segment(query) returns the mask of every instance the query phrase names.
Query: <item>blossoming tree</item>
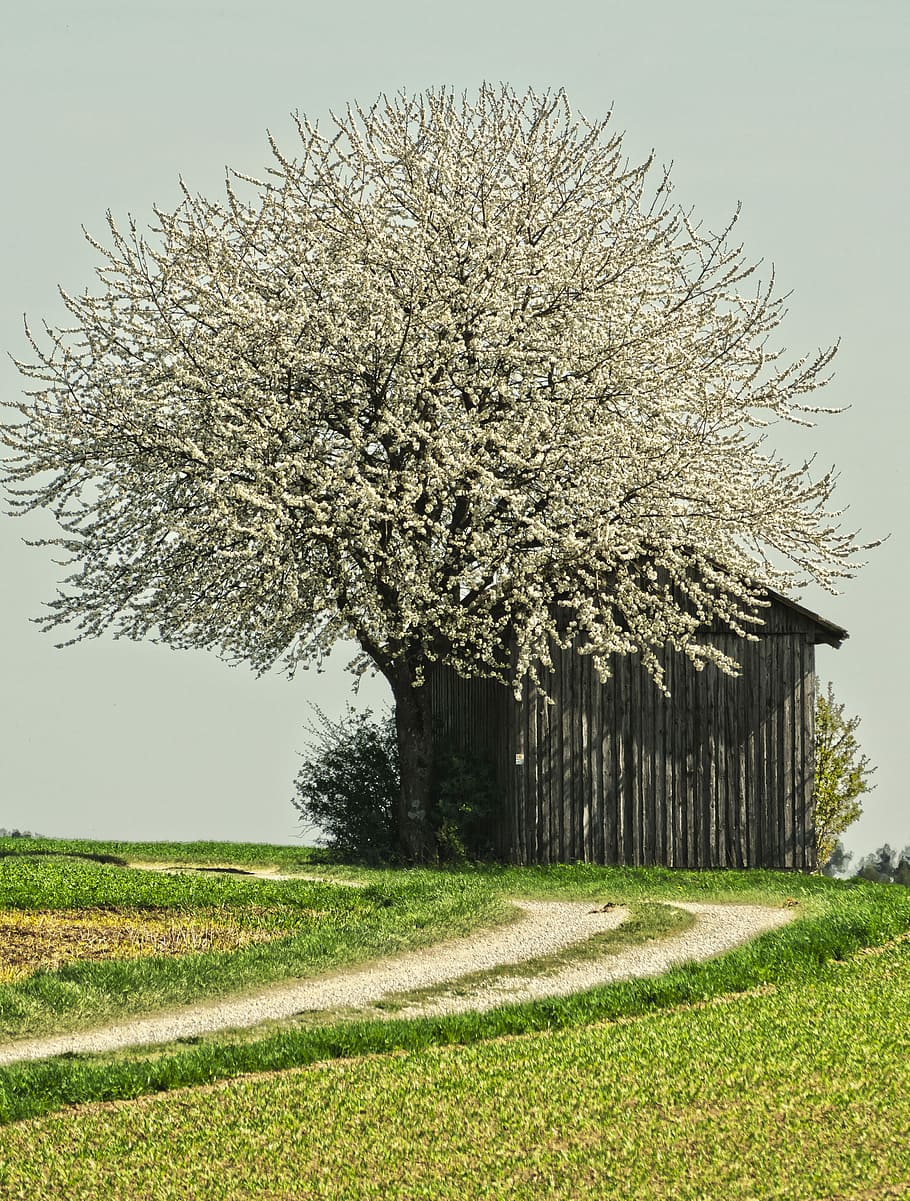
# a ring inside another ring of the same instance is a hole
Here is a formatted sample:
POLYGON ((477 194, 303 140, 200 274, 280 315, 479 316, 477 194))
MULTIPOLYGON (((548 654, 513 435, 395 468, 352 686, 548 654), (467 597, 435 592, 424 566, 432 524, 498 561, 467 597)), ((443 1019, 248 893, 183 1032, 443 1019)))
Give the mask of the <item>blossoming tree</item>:
POLYGON ((828 506, 834 477, 786 467, 765 448, 762 426, 780 419, 808 424, 806 397, 822 384, 833 350, 784 364, 768 342, 784 311, 772 284, 761 285, 727 230, 709 234, 672 203, 666 173, 651 186, 650 162, 630 166, 609 123, 574 116, 563 91, 540 95, 484 85, 473 102, 442 89, 347 109, 327 135, 301 117, 296 158, 278 148, 265 181, 233 173, 221 203, 188 192, 174 212, 158 211, 150 237, 109 220, 111 243, 91 242, 101 257, 97 293, 63 297, 75 324, 30 337, 34 358, 18 367, 34 383, 2 437, 15 452, 6 468, 14 512, 51 509, 74 568, 42 620, 77 639, 112 632, 210 649, 260 670, 317 663, 342 637, 357 640, 356 675, 371 667, 386 676, 395 698, 402 781, 399 827, 403 851, 416 862, 432 856, 432 715, 423 682, 433 660, 516 687, 549 665, 551 640, 574 639, 603 675, 612 653, 640 653, 660 685, 660 651, 668 642, 695 661, 736 668, 699 636, 699 625, 712 620, 746 637, 760 620, 762 585, 786 589, 811 579, 828 588, 852 571, 857 545, 828 506))

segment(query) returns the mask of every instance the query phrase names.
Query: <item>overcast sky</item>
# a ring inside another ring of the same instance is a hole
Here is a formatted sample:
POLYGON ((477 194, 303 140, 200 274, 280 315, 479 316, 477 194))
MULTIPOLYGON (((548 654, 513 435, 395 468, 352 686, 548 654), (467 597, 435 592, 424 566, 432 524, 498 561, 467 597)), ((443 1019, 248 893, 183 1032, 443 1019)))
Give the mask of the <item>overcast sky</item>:
MULTIPOLYGON (((837 464, 847 523, 869 539, 892 535, 839 597, 810 589, 799 600, 850 631, 842 650, 818 648, 818 673, 861 721, 861 745, 878 769, 862 818, 844 838, 855 852, 910 843, 908 791, 908 433, 907 385, 910 8, 905 0, 654 0, 641 6, 615 0, 483 0, 358 0, 316 7, 305 0, 33 0, 7 9, 0 53, 0 123, 5 184, 0 192, 0 349, 25 358, 22 316, 58 324, 65 316, 55 291, 91 288, 97 255, 82 239, 81 225, 104 240, 106 210, 148 225, 152 205, 175 206, 180 175, 197 192, 221 196, 225 165, 256 175, 269 163, 266 129, 291 147, 293 110, 324 120, 348 101, 445 84, 472 91, 484 80, 543 90, 564 85, 575 108, 594 119, 612 111, 631 158, 672 162, 677 201, 718 229, 742 201, 740 239, 792 296, 781 337, 793 357, 841 339, 834 381, 818 399, 851 409, 805 433, 774 431, 774 444, 792 461, 818 451, 818 470, 837 464)), ((382 710, 389 696, 382 680, 365 680, 355 698, 344 668, 353 648, 342 646, 325 672, 260 678, 205 654, 105 638, 60 650, 31 623, 63 574, 48 549, 22 545, 53 532, 50 519, 0 519, 0 825, 71 837, 295 841, 300 829, 290 798, 313 702, 334 716, 347 702, 382 710)), ((0 398, 16 399, 24 383, 6 358, 0 364, 0 398)))

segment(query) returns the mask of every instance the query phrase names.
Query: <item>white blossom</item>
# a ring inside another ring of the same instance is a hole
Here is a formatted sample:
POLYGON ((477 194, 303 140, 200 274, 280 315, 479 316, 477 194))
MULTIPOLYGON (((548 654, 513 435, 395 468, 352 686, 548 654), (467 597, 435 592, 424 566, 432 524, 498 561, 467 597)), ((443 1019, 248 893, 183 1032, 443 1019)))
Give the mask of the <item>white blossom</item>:
POLYGON ((658 652, 668 641, 693 659, 736 670, 703 636, 712 621, 749 638, 760 623, 763 587, 791 590, 813 580, 829 590, 855 570, 856 534, 843 532, 831 503, 835 473, 788 467, 767 450, 765 428, 781 420, 806 424, 817 411, 805 399, 824 383, 833 348, 786 364, 770 341, 784 313, 772 282, 761 285, 727 229, 709 234, 673 204, 666 174, 649 190, 651 161, 631 167, 607 121, 574 116, 563 91, 538 95, 485 85, 472 103, 443 88, 348 109, 327 135, 301 117, 296 158, 277 148, 266 180, 234 175, 220 204, 190 193, 146 235, 109 221, 111 246, 89 238, 101 257, 96 292, 64 297, 74 325, 29 336, 34 358, 18 366, 34 385, 2 437, 16 452, 6 470, 15 513, 47 506, 63 528, 57 543, 75 566, 44 620, 79 639, 103 632, 216 650, 259 669, 320 663, 339 638, 354 637, 364 650, 350 670, 408 664, 415 685, 434 659, 520 687, 522 677, 543 678, 553 643, 577 642, 604 675, 612 653, 639 652, 659 684, 658 652))

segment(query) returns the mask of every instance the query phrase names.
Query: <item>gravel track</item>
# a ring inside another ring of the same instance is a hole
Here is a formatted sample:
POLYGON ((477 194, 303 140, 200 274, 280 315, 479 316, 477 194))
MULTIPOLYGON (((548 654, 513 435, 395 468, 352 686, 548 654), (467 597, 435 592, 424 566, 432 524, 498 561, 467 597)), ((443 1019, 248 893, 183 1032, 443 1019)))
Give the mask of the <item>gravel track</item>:
POLYGON ((564 996, 600 985, 625 979, 660 975, 683 963, 709 959, 791 920, 793 911, 749 905, 717 905, 678 902, 673 904, 697 917, 695 925, 681 934, 632 946, 616 954, 562 965, 547 974, 523 974, 514 972, 487 980, 468 992, 454 991, 399 1009, 394 1016, 405 1017, 426 1016, 457 1012, 487 1010, 500 1005, 533 1000, 549 996, 564 996))
MULTIPOLYGON (((0 1048, 0 1065, 70 1053, 92 1053, 171 1041, 219 1030, 250 1027, 266 1020, 288 1018, 311 1010, 369 1010, 369 1016, 390 1016, 368 1009, 385 996, 446 984, 475 971, 511 965, 559 952, 596 934, 615 929, 628 915, 626 908, 592 909, 591 902, 514 902, 523 915, 514 923, 319 978, 276 985, 244 997, 205 1002, 162 1014, 125 1021, 96 1030, 15 1042, 0 1048)), ((489 1009, 505 1003, 562 995, 618 979, 658 975, 686 961, 707 959, 787 922, 794 916, 792 910, 748 905, 677 904, 697 916, 695 926, 681 934, 629 948, 615 954, 564 966, 540 976, 528 973, 490 979, 463 994, 443 994, 392 1012, 391 1016, 414 1016, 489 1009)))

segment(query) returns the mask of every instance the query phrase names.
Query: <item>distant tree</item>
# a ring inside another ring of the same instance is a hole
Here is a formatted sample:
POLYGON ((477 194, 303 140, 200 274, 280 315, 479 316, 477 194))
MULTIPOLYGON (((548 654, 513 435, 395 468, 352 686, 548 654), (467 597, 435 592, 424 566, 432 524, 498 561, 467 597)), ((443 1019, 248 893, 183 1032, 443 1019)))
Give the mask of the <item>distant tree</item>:
POLYGON ((902 850, 898 858, 893 873, 893 882, 900 884, 906 887, 910 887, 910 844, 902 850))
POLYGON ((788 466, 766 448, 764 427, 783 421, 811 425, 809 398, 826 380, 834 348, 787 361, 773 339, 786 311, 773 279, 761 283, 728 226, 713 233, 672 201, 669 177, 628 161, 608 122, 578 116, 562 91, 541 95, 485 85, 474 99, 442 89, 347 108, 326 134, 301 117, 295 158, 277 148, 265 181, 234 174, 222 202, 185 192, 174 212, 157 211, 151 239, 110 219, 111 248, 90 239, 101 259, 96 294, 64 295, 68 321, 31 337, 31 361, 18 363, 31 388, 1 435, 14 453, 6 471, 15 513, 47 508, 64 531, 55 542, 74 569, 42 621, 74 641, 103 633, 213 650, 259 671, 321 662, 340 638, 360 644, 350 669, 382 672, 394 696, 401 779, 396 815, 399 850, 412 862, 433 859, 440 822, 432 804, 435 723, 426 675, 436 662, 519 689, 551 667, 554 644, 578 643, 604 677, 614 654, 638 654, 658 683, 667 643, 697 664, 738 670, 705 633, 712 627, 754 638, 768 587, 833 586, 856 572, 857 538, 838 524, 834 472, 788 466))
POLYGON ((857 717, 844 717, 844 705, 836 702, 832 685, 829 681, 824 694, 816 678, 815 744, 815 813, 817 862, 824 865, 832 857, 838 836, 862 814, 859 797, 873 788, 868 782, 868 776, 877 769, 870 766, 868 758, 860 753, 855 734, 861 720, 857 717))
POLYGON ((853 858, 852 852, 847 852, 840 840, 837 840, 826 862, 821 865, 822 874, 829 877, 845 876, 849 874, 849 865, 853 858))
POLYGON ((892 874, 892 881, 906 887, 910 887, 910 846, 906 846, 897 857, 892 874))
POLYGON ((874 851, 864 856, 859 862, 856 877, 874 882, 887 883, 891 881, 892 875, 892 864, 894 852, 887 842, 874 851))
POLYGON ((856 875, 859 878, 880 883, 897 883, 910 887, 910 845, 899 852, 894 850, 886 843, 875 851, 861 858, 856 875))

